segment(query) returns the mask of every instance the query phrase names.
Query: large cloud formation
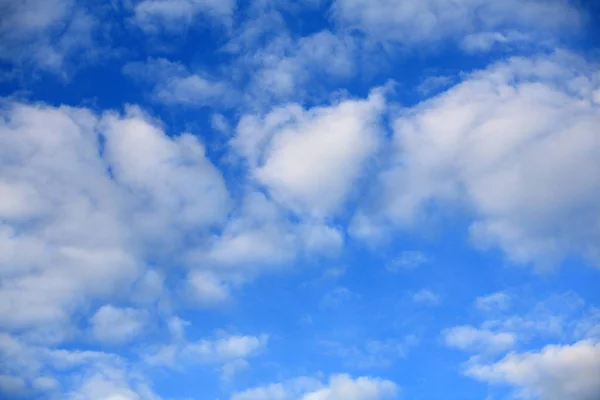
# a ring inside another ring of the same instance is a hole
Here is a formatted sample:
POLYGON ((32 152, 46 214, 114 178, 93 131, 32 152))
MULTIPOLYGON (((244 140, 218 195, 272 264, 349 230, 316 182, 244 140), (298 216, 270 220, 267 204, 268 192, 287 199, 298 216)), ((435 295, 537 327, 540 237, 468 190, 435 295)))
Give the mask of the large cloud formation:
POLYGON ((510 260, 521 263, 535 262, 541 267, 555 263, 567 255, 581 256, 596 263, 600 260, 600 224, 597 198, 600 191, 600 178, 596 172, 600 167, 600 138, 597 128, 600 124, 600 79, 593 65, 569 54, 558 53, 550 57, 514 58, 474 73, 462 82, 447 91, 412 108, 402 110, 394 123, 393 149, 389 166, 379 174, 375 217, 366 219, 362 211, 357 217, 353 229, 356 235, 368 237, 376 235, 375 221, 398 226, 411 226, 436 213, 451 209, 469 213, 473 218, 469 234, 474 244, 482 248, 499 247, 505 251, 510 260))

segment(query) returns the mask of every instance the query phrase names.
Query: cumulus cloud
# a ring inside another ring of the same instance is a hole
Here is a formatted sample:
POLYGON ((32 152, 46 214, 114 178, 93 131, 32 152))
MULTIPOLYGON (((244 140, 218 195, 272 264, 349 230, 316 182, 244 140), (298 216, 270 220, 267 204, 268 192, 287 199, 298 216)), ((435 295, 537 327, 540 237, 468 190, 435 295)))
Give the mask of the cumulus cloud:
POLYGON ((298 378, 282 383, 268 385, 249 389, 232 395, 230 400, 350 400, 381 400, 394 398, 398 392, 398 388, 396 384, 388 380, 377 378, 365 377, 353 378, 348 375, 341 374, 331 376, 328 383, 324 384, 313 378, 298 378))
POLYGON ((600 343, 589 340, 583 340, 570 345, 549 345, 538 351, 519 353, 511 353, 498 362, 487 364, 477 364, 471 365, 466 369, 466 374, 476 379, 493 384, 502 384, 511 386, 517 389, 519 395, 524 398, 538 398, 542 400, 558 400, 562 399, 585 400, 592 400, 600 397, 600 350, 600 343))
MULTIPOLYGON (((600 106, 594 96, 600 85, 599 77, 591 64, 569 54, 559 53, 548 57, 514 58, 475 73, 449 90, 412 108, 403 110, 394 123, 394 160, 379 176, 378 201, 370 205, 372 218, 365 217, 366 211, 357 214, 358 222, 368 221, 384 230, 387 225, 410 226, 433 217, 434 210, 443 213, 457 208, 468 209, 473 219, 469 231, 473 243, 480 248, 500 247, 511 261, 522 263, 535 263, 540 268, 557 263, 566 255, 576 255, 597 263, 600 259, 597 194, 600 189, 600 180, 597 173, 600 147, 596 128, 600 121, 600 106)), ((378 229, 372 229, 366 232, 376 234, 378 229)))
POLYGON ((191 230, 198 232, 222 221, 228 210, 228 195, 220 174, 205 157, 202 145, 194 136, 186 134, 171 138, 137 109, 130 109, 124 117, 113 112, 98 116, 85 109, 63 108, 11 104, 3 109, 4 117, 0 129, 2 185, 6 190, 0 205, 1 266, 2 282, 0 289, 2 325, 6 327, 67 326, 71 315, 84 300, 117 295, 143 276, 147 257, 170 253, 177 247, 180 238, 191 230))
POLYGON ((365 100, 346 100, 328 107, 320 107, 306 110, 296 104, 276 109, 262 117, 246 116, 241 119, 235 136, 231 142, 232 148, 243 158, 250 168, 250 174, 258 183, 264 185, 275 200, 292 210, 319 218, 325 217, 338 211, 350 194, 353 185, 361 176, 370 159, 379 148, 382 138, 382 133, 379 127, 379 118, 385 107, 385 101, 380 90, 376 90, 365 100))
MULTIPOLYGON (((570 31, 576 31, 582 20, 580 13, 570 2, 562 0, 539 1, 535 0, 514 0, 499 2, 490 2, 482 0, 462 0, 458 1, 440 0, 431 0, 416 2, 401 0, 336 0, 332 7, 334 18, 341 28, 360 31, 373 40, 397 42, 405 46, 413 46, 433 44, 453 39, 459 41, 471 34, 489 34, 497 37, 492 39, 494 43, 510 35, 515 36, 516 32, 521 35, 530 34, 535 38, 556 37, 570 31)), ((467 41, 469 48, 474 48, 476 39, 472 38, 467 41)), ((483 47, 492 47, 488 40, 483 47)))

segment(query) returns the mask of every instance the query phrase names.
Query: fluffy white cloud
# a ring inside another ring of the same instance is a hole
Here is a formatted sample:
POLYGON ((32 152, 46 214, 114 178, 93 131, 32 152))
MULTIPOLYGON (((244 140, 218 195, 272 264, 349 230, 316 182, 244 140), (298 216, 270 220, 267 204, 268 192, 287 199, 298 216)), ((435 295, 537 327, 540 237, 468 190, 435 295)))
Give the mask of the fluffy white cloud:
POLYGON ((38 327, 68 329, 70 316, 85 300, 124 296, 127 288, 137 280, 148 275, 144 273, 146 258, 172 253, 185 235, 192 231, 198 234, 210 226, 221 222, 228 212, 228 195, 220 174, 205 157, 203 148, 196 138, 188 134, 168 138, 157 123, 151 121, 137 109, 131 108, 124 117, 111 112, 99 117, 85 109, 8 104, 3 110, 4 118, 0 127, 0 180, 4 195, 0 201, 0 272, 2 279, 0 287, 0 319, 2 326, 11 328, 38 327))
POLYGON ((354 379, 347 375, 331 375, 328 383, 324 384, 313 378, 299 378, 282 383, 253 388, 232 395, 230 400, 381 400, 394 398, 398 392, 396 384, 390 381, 378 378, 362 377, 354 379))
MULTIPOLYGON (((582 20, 578 10, 570 2, 563 0, 538 1, 534 0, 513 0, 498 2, 493 2, 482 0, 431 0, 421 1, 399 0, 336 0, 332 7, 333 15, 341 28, 359 30, 373 40, 397 42, 406 46, 429 44, 453 39, 459 41, 467 36, 468 46, 473 47, 474 38, 469 39, 468 35, 482 33, 504 37, 517 33, 530 34, 537 38, 545 38, 549 34, 558 35, 577 28, 582 20)), ((501 41, 498 37, 495 42, 501 41)))
POLYGON ((198 15, 204 14, 224 24, 229 25, 236 6, 236 0, 143 0, 134 5, 133 11, 133 21, 142 29, 147 33, 155 33, 164 30, 170 32, 180 32, 191 24, 198 15))
MULTIPOLYGON (((479 248, 500 247, 512 261, 523 263, 535 262, 540 267, 555 263, 568 255, 578 255, 596 262, 600 259, 597 193, 600 189, 600 177, 595 173, 600 167, 600 143, 596 128, 600 122, 600 105, 593 96, 600 85, 600 78, 593 65, 569 54, 559 53, 552 56, 527 59, 515 58, 475 73, 446 92, 401 113, 394 123, 394 162, 379 175, 378 201, 370 205, 372 218, 365 217, 366 211, 360 212, 356 223, 387 224, 410 226, 432 217, 431 209, 443 213, 457 207, 469 210, 474 220, 470 227, 470 237, 479 248)), ((378 233, 374 228, 363 232, 378 233)))
POLYGON ((537 352, 511 353, 501 360, 491 364, 475 364, 468 367, 466 374, 479 380, 495 384, 503 384, 515 387, 523 398, 538 398, 542 400, 559 400, 563 399, 582 400, 592 400, 600 397, 600 343, 588 340, 584 340, 570 345, 550 345, 537 352))
POLYGON ((86 373, 78 386, 65 397, 70 400, 160 400, 160 397, 153 392, 148 383, 135 374, 132 374, 118 367, 103 365, 105 366, 92 368, 86 373))
MULTIPOLYGON (((216 289, 217 285, 223 289, 221 293, 225 294, 229 288, 243 282, 260 271, 281 267, 299 258, 326 257, 336 256, 343 246, 343 235, 339 228, 329 226, 321 222, 308 220, 292 221, 283 209, 261 192, 251 192, 241 199, 241 203, 234 211, 227 225, 221 234, 209 240, 207 248, 191 251, 187 261, 191 265, 199 265, 212 266, 224 280, 217 281, 215 275, 205 275, 209 278, 204 283, 215 282, 210 286, 216 289)), ((193 279, 192 275, 187 279, 191 283, 193 279)))
POLYGON ((489 330, 476 328, 471 326, 459 326, 445 330, 443 334, 445 342, 448 346, 471 352, 494 353, 501 352, 512 348, 516 345, 517 338, 513 333, 507 332, 493 332, 489 330))
POLYGON ((261 184, 267 187, 271 195, 280 203, 297 212, 307 213, 316 217, 325 217, 339 210, 351 193, 353 185, 362 175, 370 159, 379 148, 382 136, 378 120, 386 105, 381 90, 376 90, 365 100, 345 100, 329 107, 320 107, 306 110, 296 105, 275 109, 264 117, 246 116, 241 119, 236 134, 231 143, 233 149, 244 158, 250 167, 251 175, 261 184))
POLYGON ((148 313, 143 310, 138 310, 130 308, 119 308, 109 305, 105 305, 99 309, 90 319, 91 327, 91 332, 94 338, 102 343, 113 344, 119 344, 127 342, 139 335, 148 323, 149 317, 148 313))

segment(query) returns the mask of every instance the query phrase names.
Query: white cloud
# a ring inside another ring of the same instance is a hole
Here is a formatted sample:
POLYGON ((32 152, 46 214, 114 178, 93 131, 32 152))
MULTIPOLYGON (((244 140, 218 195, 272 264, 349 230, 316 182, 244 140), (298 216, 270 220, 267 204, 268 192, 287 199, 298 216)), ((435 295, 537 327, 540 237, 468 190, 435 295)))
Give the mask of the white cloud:
POLYGON ((215 267, 221 276, 227 278, 228 284, 238 284, 259 271, 282 267, 301 257, 334 257, 341 249, 344 241, 340 229, 329 226, 321 222, 308 220, 292 221, 283 209, 262 193, 253 191, 243 197, 231 216, 229 222, 219 236, 214 237, 209 241, 206 249, 192 251, 187 261, 189 265, 206 265, 215 267))
POLYGON ((177 368, 182 365, 197 364, 213 365, 219 368, 222 380, 228 380, 237 372, 248 367, 250 359, 259 355, 266 348, 270 336, 263 334, 258 336, 236 335, 221 332, 214 338, 207 338, 196 341, 187 341, 184 336, 184 328, 185 322, 178 319, 172 319, 169 325, 172 336, 172 343, 149 348, 144 356, 144 360, 150 365, 157 366, 167 366, 173 368, 177 368))
POLYGON ((600 168, 600 146, 595 128, 600 122, 600 105, 592 98, 600 83, 600 77, 594 71, 594 66, 569 54, 559 53, 552 56, 528 59, 516 58, 473 74, 464 81, 445 92, 410 109, 404 109, 394 123, 394 162, 379 175, 378 201, 361 211, 357 217, 385 230, 388 223, 408 227, 439 216, 431 214, 432 208, 442 213, 459 208, 469 210, 473 220, 470 227, 470 237, 479 248, 500 247, 511 261, 523 263, 535 262, 540 268, 555 263, 568 255, 578 255, 593 261, 600 261, 600 231, 594 222, 599 212, 596 195, 600 187, 599 175, 593 172, 600 168))
POLYGON ((497 292, 484 296, 478 297, 475 301, 475 307, 479 310, 484 312, 503 311, 507 309, 510 305, 511 301, 511 297, 504 292, 497 292))
POLYGON ((197 235, 222 222, 228 211, 228 195, 220 173, 205 157, 202 144, 190 133, 168 138, 158 124, 133 107, 123 116, 108 112, 100 117, 85 109, 6 104, 0 129, 0 182, 8 195, 0 203, 0 247, 0 272, 2 279, 0 290, 0 321, 4 328, 43 328, 49 331, 68 331, 70 315, 88 300, 126 297, 127 289, 139 279, 146 279, 145 264, 148 257, 159 257, 172 253, 181 246, 182 237, 192 230, 197 235))
POLYGON ((100 368, 93 368, 86 373, 78 387, 68 394, 66 398, 70 400, 160 400, 160 397, 153 392, 147 382, 134 374, 130 374, 120 368, 112 366, 103 366, 100 368))
POLYGON ((124 73, 136 80, 152 86, 152 97, 154 101, 172 105, 184 105, 194 107, 221 105, 231 105, 234 101, 234 93, 229 84, 218 80, 202 72, 192 72, 181 63, 171 62, 163 58, 150 58, 144 62, 133 62, 126 64, 123 68, 124 73))
POLYGON ((241 64, 238 68, 242 68, 251 70, 250 90, 256 98, 266 101, 274 99, 300 99, 308 92, 315 89, 316 82, 324 76, 330 80, 335 79, 341 80, 350 77, 354 74, 357 54, 356 45, 350 36, 336 35, 328 31, 322 31, 297 39, 293 39, 286 34, 280 34, 257 51, 239 60, 241 64))
POLYGON ((286 382, 257 387, 233 394, 230 400, 381 400, 394 398, 398 391, 397 385, 390 381, 378 378, 362 377, 354 379, 347 375, 342 374, 331 376, 328 383, 324 384, 313 378, 298 378, 286 382))
POLYGON ((297 104, 274 110, 264 117, 246 116, 241 119, 231 144, 234 150, 245 159, 251 169, 251 175, 261 184, 265 185, 271 194, 278 202, 295 211, 319 217, 325 217, 339 210, 351 193, 353 185, 361 176, 371 157, 378 149, 383 136, 379 128, 379 118, 385 106, 383 95, 378 89, 365 100, 345 100, 335 105, 304 110, 297 104))
POLYGON ((441 42, 455 39, 460 40, 469 34, 488 33, 495 35, 505 35, 516 31, 530 34, 538 39, 548 36, 566 34, 577 30, 582 20, 578 10, 569 2, 562 0, 537 1, 533 0, 511 0, 499 2, 491 2, 483 0, 429 0, 416 2, 403 0, 336 0, 332 7, 334 18, 342 29, 359 30, 373 40, 397 42, 405 46, 416 46, 441 42))
POLYGON ((228 362, 232 360, 243 359, 248 357, 256 353, 264 348, 268 341, 268 335, 263 335, 259 337, 251 336, 228 335, 214 340, 203 340, 188 344, 187 351, 191 357, 196 357, 205 362, 228 362))
POLYGON ((191 299, 194 303, 206 306, 211 306, 225 302, 230 299, 230 290, 228 282, 221 278, 217 275, 209 271, 191 271, 188 275, 186 281, 187 290, 191 299))
MULTIPOLYGON (((14 389, 18 389, 18 393, 10 393, 8 398, 14 398, 17 394, 25 396, 24 398, 64 398, 76 400, 105 399, 117 396, 126 396, 120 398, 142 400, 159 400, 145 380, 122 358, 114 354, 91 351, 69 350, 30 343, 26 335, 13 336, 0 332, 0 368, 11 376, 18 378, 19 387, 14 387, 16 380, 12 380, 14 389)), ((0 387, 0 395, 5 393, 0 387)))
POLYGON ((466 374, 479 380, 494 384, 503 384, 515 387, 522 398, 538 398, 542 400, 560 400, 564 399, 581 400, 592 400, 600 397, 600 344, 589 340, 585 340, 569 345, 550 345, 537 352, 511 353, 501 360, 491 364, 475 364, 467 367, 466 374))
POLYGON ((436 306, 440 304, 442 300, 440 295, 437 293, 427 289, 422 289, 412 295, 412 301, 419 304, 423 304, 432 306, 436 306))
POLYGON ((109 305, 105 305, 99 309, 90 319, 91 327, 91 332, 95 339, 103 343, 110 344, 120 344, 128 342, 140 334, 149 321, 149 314, 144 310, 138 310, 130 308, 119 308, 109 305))
POLYGON ((416 90, 422 95, 426 96, 432 94, 432 93, 441 91, 441 89, 445 89, 457 80, 457 77, 453 76, 437 75, 439 76, 428 76, 417 86, 416 90))
POLYGON ((143 0, 134 5, 133 11, 133 21, 143 30, 147 33, 155 33, 163 31, 172 32, 181 32, 191 25, 198 15, 205 15, 226 25, 230 25, 236 5, 236 0, 143 0))
POLYGON ((468 52, 474 53, 490 51, 493 48, 499 46, 516 46, 528 43, 534 41, 526 35, 516 32, 498 33, 500 32, 479 32, 481 33, 476 33, 465 36, 461 43, 461 47, 468 52))
POLYGON ((487 354, 491 354, 505 351, 514 347, 518 338, 513 333, 507 332, 493 332, 489 330, 476 328, 471 326, 458 326, 445 330, 443 334, 446 345, 462 350, 472 352, 479 352, 487 354))

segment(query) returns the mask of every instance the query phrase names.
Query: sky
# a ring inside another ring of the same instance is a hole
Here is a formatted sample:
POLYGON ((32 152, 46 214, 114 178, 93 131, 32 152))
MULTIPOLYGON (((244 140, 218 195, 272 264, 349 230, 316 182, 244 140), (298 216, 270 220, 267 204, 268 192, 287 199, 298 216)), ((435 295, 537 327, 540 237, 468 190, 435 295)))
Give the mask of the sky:
POLYGON ((582 0, 0 0, 0 400, 599 400, 600 391, 600 3, 582 0))

